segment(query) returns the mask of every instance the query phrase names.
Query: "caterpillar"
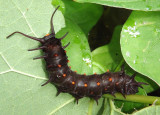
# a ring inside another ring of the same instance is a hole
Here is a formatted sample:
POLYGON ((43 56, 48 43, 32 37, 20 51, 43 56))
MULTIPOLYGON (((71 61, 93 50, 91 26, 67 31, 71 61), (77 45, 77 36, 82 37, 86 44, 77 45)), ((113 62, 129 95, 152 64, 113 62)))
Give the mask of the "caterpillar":
POLYGON ((50 22, 51 29, 51 33, 41 38, 34 37, 30 36, 18 31, 13 32, 13 33, 6 37, 8 38, 15 34, 16 33, 18 33, 26 37, 40 42, 41 46, 37 48, 33 49, 29 49, 28 51, 42 50, 44 54, 45 55, 38 57, 32 59, 44 59, 46 63, 46 70, 48 71, 49 77, 48 81, 41 86, 43 86, 51 82, 52 83, 56 86, 57 90, 57 97, 61 92, 66 93, 68 93, 75 97, 78 105, 78 99, 85 97, 89 97, 94 99, 97 103, 98 105, 98 99, 104 94, 108 93, 114 96, 115 97, 114 93, 121 93, 124 97, 125 99, 125 95, 134 94, 138 92, 139 87, 144 88, 141 86, 142 84, 147 85, 146 83, 140 82, 135 81, 134 77, 135 79, 136 73, 131 76, 125 74, 124 66, 122 66, 121 71, 117 72, 108 72, 101 74, 85 75, 79 74, 75 71, 72 71, 70 67, 68 65, 69 59, 68 61, 65 49, 68 45, 69 47, 70 41, 66 46, 62 46, 61 41, 67 36, 68 32, 62 37, 60 38, 56 38, 53 23, 53 17, 59 6, 54 10, 54 11, 51 17, 50 22))

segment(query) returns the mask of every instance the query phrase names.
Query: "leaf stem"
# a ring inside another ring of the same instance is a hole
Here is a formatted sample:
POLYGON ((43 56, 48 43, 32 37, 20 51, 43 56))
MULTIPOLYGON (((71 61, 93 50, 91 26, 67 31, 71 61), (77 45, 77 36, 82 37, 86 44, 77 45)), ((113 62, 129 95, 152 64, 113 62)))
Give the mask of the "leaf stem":
POLYGON ((115 94, 116 98, 113 96, 109 94, 104 94, 103 97, 108 98, 117 99, 118 100, 122 100, 136 102, 142 103, 153 104, 160 105, 160 97, 151 96, 137 95, 128 95, 127 94, 126 99, 119 93, 117 93, 115 94))
POLYGON ((88 115, 92 115, 92 110, 94 102, 94 100, 92 99, 90 99, 88 110, 88 115))
POLYGON ((124 60, 123 58, 115 69, 114 72, 116 72, 120 70, 122 65, 126 62, 124 60))

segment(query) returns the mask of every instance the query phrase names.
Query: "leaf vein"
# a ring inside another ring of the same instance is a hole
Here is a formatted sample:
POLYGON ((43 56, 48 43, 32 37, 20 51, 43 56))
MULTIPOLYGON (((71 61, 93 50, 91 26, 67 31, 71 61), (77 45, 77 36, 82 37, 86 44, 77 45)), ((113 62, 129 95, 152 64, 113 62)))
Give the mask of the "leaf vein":
POLYGON ((47 115, 52 115, 60 109, 62 108, 66 105, 70 103, 75 99, 73 98, 69 100, 60 106, 55 109, 50 113, 47 115))
POLYGON ((49 80, 46 78, 44 78, 37 76, 26 73, 16 70, 11 70, 14 72, 27 76, 38 79, 45 80, 49 80))
POLYGON ((6 58, 1 54, 0 54, 3 59, 6 63, 10 69, 13 69, 9 63, 8 62, 6 58))
POLYGON ((32 33, 37 37, 38 37, 34 31, 33 31, 32 27, 28 21, 25 15, 25 11, 24 14, 19 7, 13 2, 13 0, 12 1, 13 3, 20 12, 24 18, 32 33))

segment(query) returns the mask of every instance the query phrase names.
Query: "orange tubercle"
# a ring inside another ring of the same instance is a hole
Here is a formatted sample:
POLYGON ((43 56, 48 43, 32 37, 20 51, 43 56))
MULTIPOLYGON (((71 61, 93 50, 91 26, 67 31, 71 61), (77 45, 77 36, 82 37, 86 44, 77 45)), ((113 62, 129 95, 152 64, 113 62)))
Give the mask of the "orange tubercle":
POLYGON ((59 54, 54 54, 55 57, 59 56, 57 55, 59 54))
POLYGON ((84 86, 85 87, 89 86, 85 83, 84 86))
POLYGON ((66 53, 68 51, 65 50, 64 52, 66 53))
POLYGON ((107 69, 107 72, 109 72, 109 69, 107 69))
POLYGON ((63 77, 66 77, 66 74, 63 74, 63 77))
POLYGON ((83 74, 86 75, 86 73, 83 74))
POLYGON ((61 67, 61 65, 58 65, 58 67, 61 67))
POLYGON ((74 85, 75 83, 73 80, 72 84, 74 85))
POLYGON ((97 73, 94 73, 95 76, 97 73))
POLYGON ((68 67, 71 69, 71 66, 68 67))
POLYGON ((68 63, 71 61, 67 60, 68 63))
POLYGON ((112 80, 112 78, 109 78, 110 83, 112 80))
POLYGON ((100 84, 100 82, 97 82, 97 86, 101 85, 100 84))
POLYGON ((77 71, 73 71, 76 72, 77 74, 77 71))
POLYGON ((44 36, 49 36, 51 34, 47 34, 44 36))

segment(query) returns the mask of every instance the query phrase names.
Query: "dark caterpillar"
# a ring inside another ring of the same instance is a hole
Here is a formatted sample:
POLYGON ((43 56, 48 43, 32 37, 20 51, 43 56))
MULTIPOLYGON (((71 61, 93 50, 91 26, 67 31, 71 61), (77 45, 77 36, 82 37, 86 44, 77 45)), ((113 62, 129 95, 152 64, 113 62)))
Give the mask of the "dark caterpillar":
POLYGON ((44 58, 46 62, 46 68, 49 74, 49 80, 45 83, 41 86, 43 86, 51 82, 56 86, 58 91, 57 94, 58 95, 62 92, 69 93, 75 97, 78 104, 78 99, 79 99, 85 96, 90 97, 96 100, 96 101, 98 105, 98 99, 104 94, 108 93, 114 96, 115 93, 118 92, 122 94, 125 98, 125 95, 134 94, 138 92, 138 87, 144 88, 140 85, 147 83, 137 82, 134 80, 135 74, 130 77, 130 76, 126 75, 124 71, 124 67, 123 66, 120 72, 116 72, 114 73, 108 72, 101 74, 95 75, 97 74, 91 75, 82 75, 78 74, 70 69, 71 68, 67 66, 68 61, 65 50, 64 49, 71 43, 69 43, 65 46, 62 47, 61 42, 61 40, 69 33, 66 33, 63 37, 59 39, 55 38, 55 34, 53 24, 53 17, 56 11, 59 7, 57 7, 53 13, 51 17, 50 23, 51 25, 51 34, 48 35, 43 37, 44 38, 39 38, 33 37, 17 31, 13 33, 6 37, 8 38, 14 34, 17 33, 21 34, 24 36, 29 38, 40 42, 41 46, 37 48, 28 50, 31 51, 42 49, 44 53, 44 55, 40 57, 34 58, 35 59, 40 59, 44 58))

